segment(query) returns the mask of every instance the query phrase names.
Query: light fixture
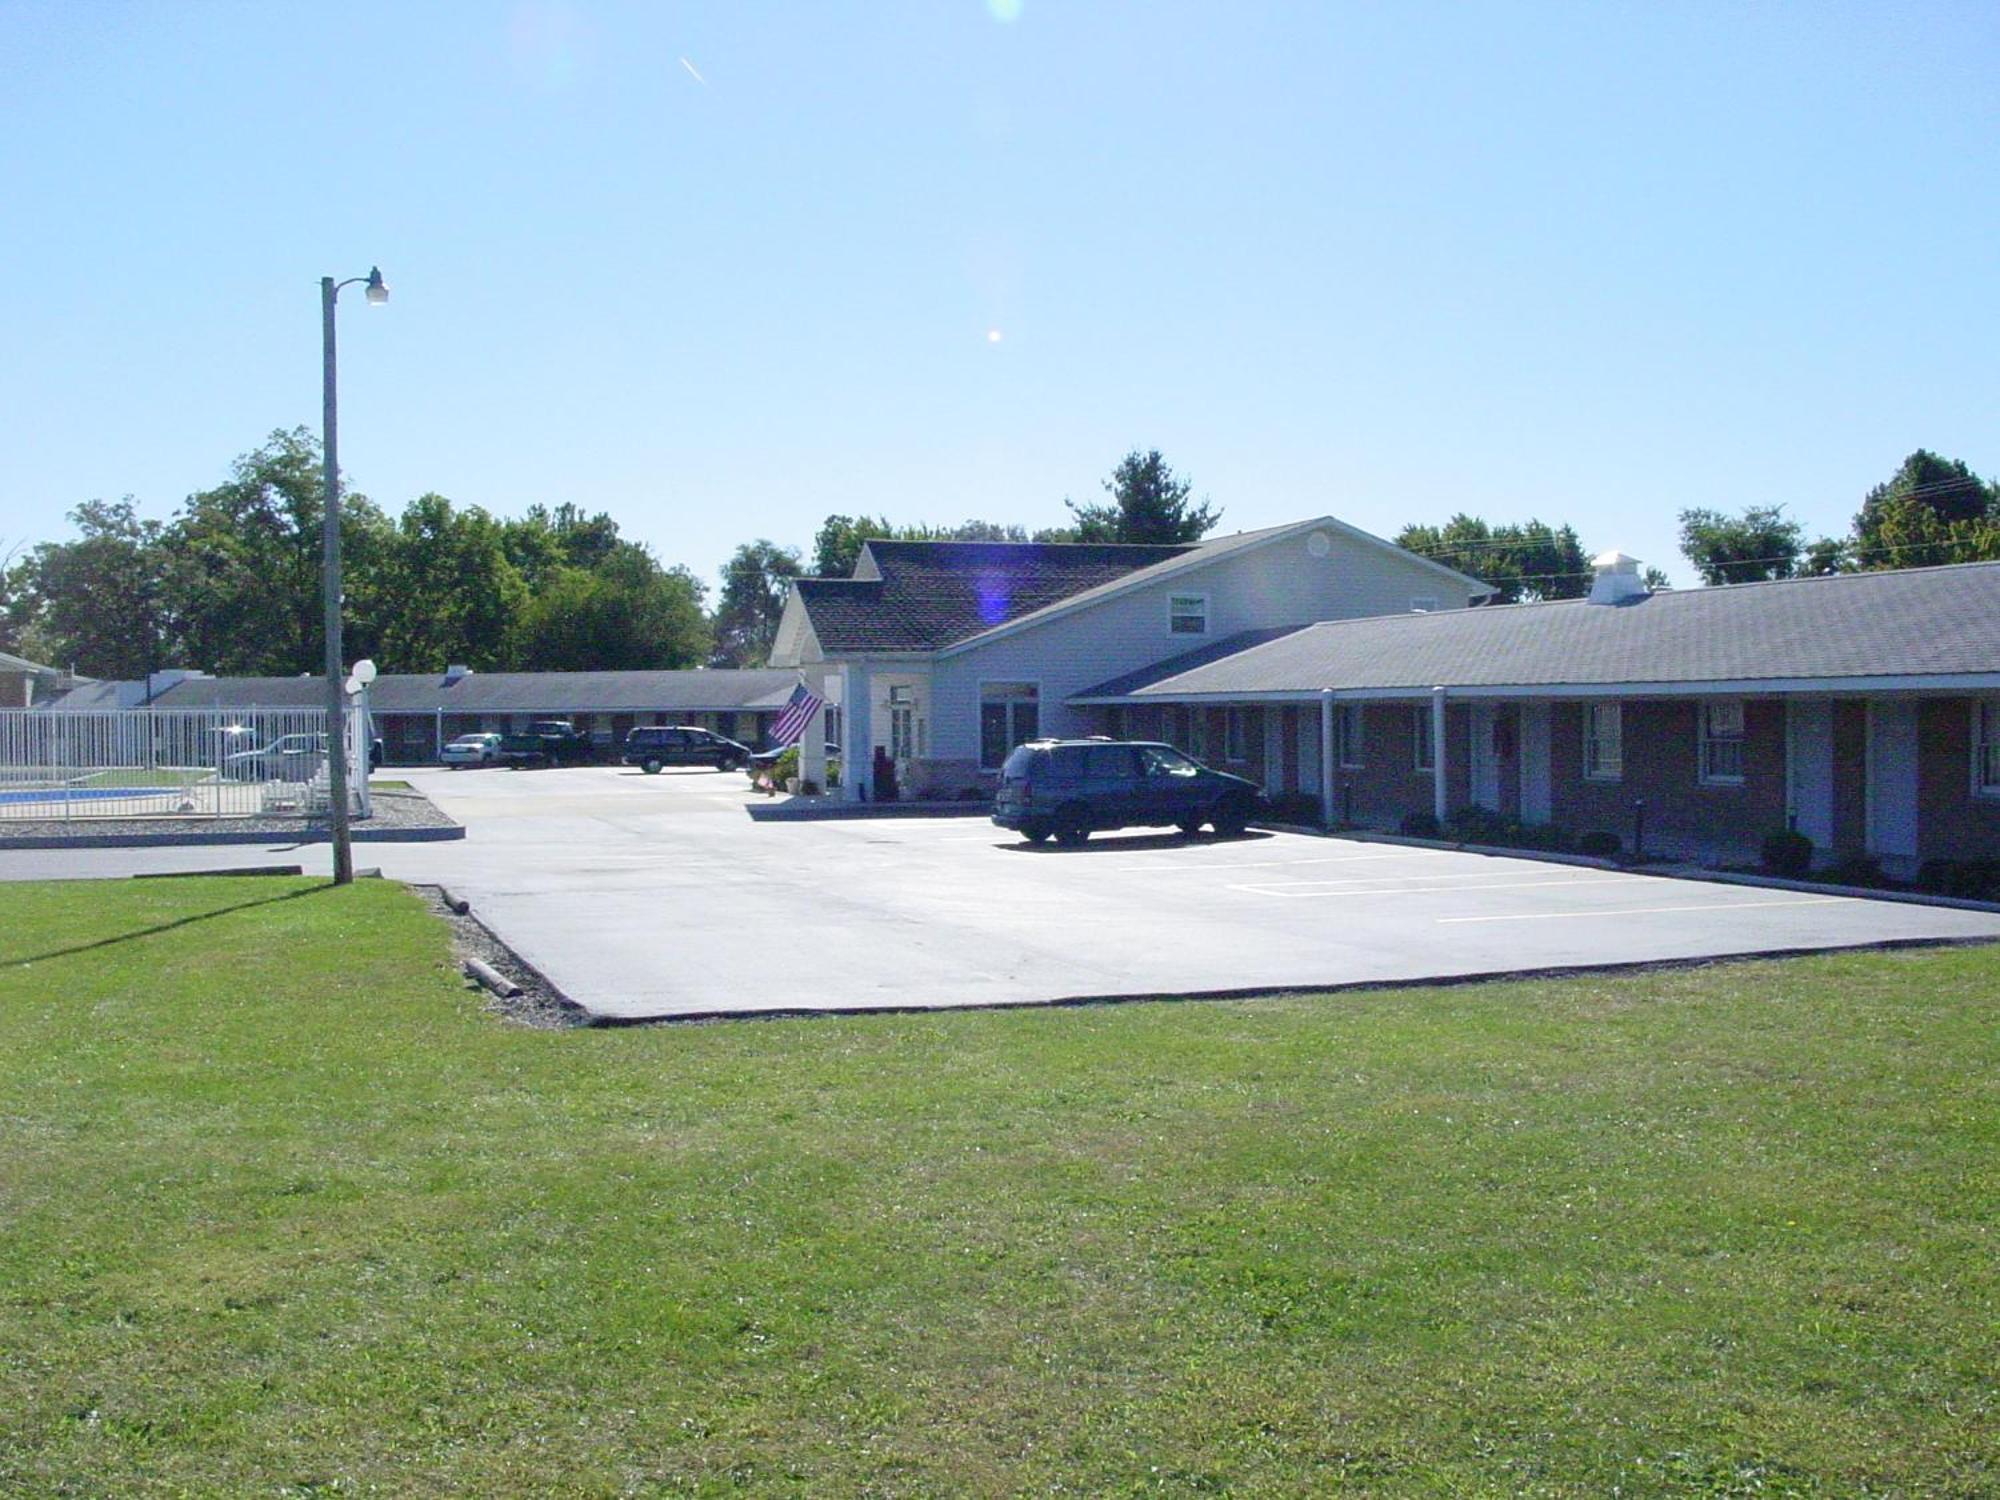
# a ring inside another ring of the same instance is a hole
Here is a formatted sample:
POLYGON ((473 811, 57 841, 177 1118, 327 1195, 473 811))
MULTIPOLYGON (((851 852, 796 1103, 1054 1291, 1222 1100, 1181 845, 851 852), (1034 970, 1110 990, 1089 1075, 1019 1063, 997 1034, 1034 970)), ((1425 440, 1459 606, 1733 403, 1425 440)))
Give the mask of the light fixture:
POLYGON ((352 676, 364 686, 372 683, 378 675, 376 666, 372 659, 365 658, 356 662, 352 669, 352 676))
POLYGON ((389 290, 378 267, 371 267, 365 286, 365 298, 370 305, 383 305, 389 300, 389 290))

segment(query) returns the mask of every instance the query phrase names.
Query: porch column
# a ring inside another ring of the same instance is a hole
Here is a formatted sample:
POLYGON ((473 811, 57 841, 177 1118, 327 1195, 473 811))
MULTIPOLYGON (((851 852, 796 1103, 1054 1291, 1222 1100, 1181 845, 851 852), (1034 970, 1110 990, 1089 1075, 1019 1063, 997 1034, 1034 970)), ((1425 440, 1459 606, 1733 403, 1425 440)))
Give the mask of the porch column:
MULTIPOLYGON (((799 742, 799 776, 802 783, 810 781, 826 792, 827 758, 825 750, 825 717, 828 704, 823 702, 811 715, 802 730, 799 742)), ((815 690, 817 695, 831 702, 837 700, 837 693, 831 691, 831 685, 822 680, 815 690)), ((815 685, 808 682, 809 689, 815 685)))
POLYGON ((1323 689, 1320 694, 1319 708, 1320 720, 1320 777, 1321 823, 1323 828, 1332 829, 1334 821, 1335 746, 1334 741, 1334 696, 1331 689, 1323 689))
POLYGON ((1432 690, 1432 717, 1434 796, 1434 814, 1441 825, 1449 814, 1446 727, 1446 687, 1436 685, 1432 690))
POLYGON ((441 760, 441 751, 443 746, 442 727, 442 720, 443 712, 441 707, 435 711, 434 728, 434 760, 441 760))
POLYGON ((1278 796, 1284 792, 1284 750, 1283 735, 1284 709, 1277 704, 1267 704, 1263 713, 1264 767, 1264 790, 1268 796, 1278 796))
POLYGON ((869 667, 864 663, 846 663, 841 668, 841 701, 843 722, 842 799, 849 802, 868 801, 872 780, 872 690, 869 667))

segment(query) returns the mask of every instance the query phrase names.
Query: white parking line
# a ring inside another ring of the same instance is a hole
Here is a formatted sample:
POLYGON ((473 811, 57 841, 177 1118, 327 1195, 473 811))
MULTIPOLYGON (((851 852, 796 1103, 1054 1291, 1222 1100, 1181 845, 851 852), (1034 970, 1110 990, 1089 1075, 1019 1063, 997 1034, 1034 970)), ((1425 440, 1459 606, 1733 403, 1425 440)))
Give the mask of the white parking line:
POLYGON ((1494 882, 1481 885, 1377 886, 1370 888, 1344 888, 1346 882, 1287 882, 1276 885, 1230 885, 1227 889, 1281 897, 1337 896, 1343 899, 1352 896, 1400 895, 1436 893, 1458 894, 1492 890, 1607 883, 1642 880, 1649 877, 1604 875, 1541 880, 1494 882))
POLYGON ((1163 863, 1107 867, 1110 871, 1144 873, 1228 870, 1267 867, 1311 866, 1358 862, 1374 862, 1407 858, 1407 854, 1399 853, 1305 859, 1199 863, 1163 863))
POLYGON ((1628 909, 1545 912, 1502 915, 1435 918, 1441 924, 1483 923, 1544 920, 1566 918, 1600 918, 1658 914, 1714 911, 1840 903, 1845 898, 1819 897, 1775 900, 1759 900, 1628 909))

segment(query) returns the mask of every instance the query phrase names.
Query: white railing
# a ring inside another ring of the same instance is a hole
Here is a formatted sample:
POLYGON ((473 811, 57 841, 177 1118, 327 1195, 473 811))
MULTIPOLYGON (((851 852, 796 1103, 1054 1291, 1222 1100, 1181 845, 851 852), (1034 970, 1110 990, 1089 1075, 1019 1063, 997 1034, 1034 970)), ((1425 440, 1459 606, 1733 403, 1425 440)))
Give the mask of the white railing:
MULTIPOLYGON (((327 799, 326 714, 317 710, 0 710, 0 822, 58 822, 69 824, 108 819, 215 819, 278 815, 325 816, 327 799)), ((350 775, 350 805, 360 811, 365 776, 350 775)))

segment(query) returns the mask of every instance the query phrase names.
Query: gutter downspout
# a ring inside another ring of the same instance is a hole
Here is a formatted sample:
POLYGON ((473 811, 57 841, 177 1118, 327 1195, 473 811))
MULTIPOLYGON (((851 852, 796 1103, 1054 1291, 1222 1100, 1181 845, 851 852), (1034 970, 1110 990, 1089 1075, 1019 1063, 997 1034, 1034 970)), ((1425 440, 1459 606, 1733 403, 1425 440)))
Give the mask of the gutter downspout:
POLYGON ((1329 688, 1320 691, 1320 798, 1322 806, 1322 829, 1331 830, 1334 825, 1334 786, 1335 764, 1333 736, 1334 704, 1333 690, 1329 688))
POLYGON ((1434 797, 1434 815, 1441 826, 1448 816, 1448 791, 1446 741, 1446 687, 1439 685, 1432 688, 1432 717, 1434 797))

